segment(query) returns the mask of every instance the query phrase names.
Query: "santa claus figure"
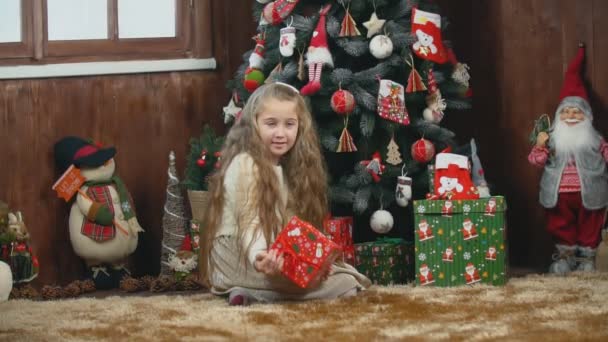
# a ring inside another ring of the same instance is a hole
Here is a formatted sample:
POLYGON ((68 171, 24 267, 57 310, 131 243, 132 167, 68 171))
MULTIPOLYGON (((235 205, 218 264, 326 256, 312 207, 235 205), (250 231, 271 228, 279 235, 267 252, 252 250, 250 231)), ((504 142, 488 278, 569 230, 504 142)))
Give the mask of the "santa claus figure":
POLYGON ((487 252, 486 253, 485 259, 488 260, 492 260, 492 261, 496 260, 496 249, 494 246, 490 246, 487 252))
POLYGON ((447 247, 445 251, 443 252, 442 256, 442 260, 446 262, 453 262, 453 256, 454 258, 453 250, 451 247, 447 247))
POLYGON ((471 220, 472 219, 466 218, 463 222, 463 227, 461 231, 462 231, 464 241, 465 240, 467 240, 478 237, 475 226, 471 220))
POLYGON ((465 280, 467 285, 473 284, 478 282, 481 281, 478 270, 476 268, 472 263, 468 263, 465 268, 465 280))
POLYGON ((452 201, 448 200, 446 200, 442 208, 442 216, 449 217, 453 216, 452 215, 453 209, 453 205, 452 201))
POLYGON ((434 283, 434 281, 432 273, 429 268, 426 264, 422 264, 420 268, 419 269, 419 277, 420 285, 424 286, 427 285, 434 283))
POLYGON ((428 224, 427 220, 422 219, 418 225, 419 228, 418 233, 419 241, 424 241, 433 238, 432 227, 428 224))
POLYGON ((496 199, 494 198, 490 198, 488 201, 487 205, 486 203, 485 211, 484 215, 489 216, 494 216, 496 212, 496 199))
POLYGON ((581 45, 576 56, 567 69, 563 86, 560 95, 560 102, 555 113, 555 118, 550 131, 538 133, 536 143, 528 157, 530 163, 544 169, 540 183, 539 199, 546 212, 547 229, 554 239, 557 252, 557 257, 548 270, 552 273, 564 274, 574 270, 587 271, 595 271, 595 257, 608 203, 608 176, 606 164, 608 160, 608 145, 599 132, 592 127, 593 115, 580 73, 584 57, 584 46, 581 45))

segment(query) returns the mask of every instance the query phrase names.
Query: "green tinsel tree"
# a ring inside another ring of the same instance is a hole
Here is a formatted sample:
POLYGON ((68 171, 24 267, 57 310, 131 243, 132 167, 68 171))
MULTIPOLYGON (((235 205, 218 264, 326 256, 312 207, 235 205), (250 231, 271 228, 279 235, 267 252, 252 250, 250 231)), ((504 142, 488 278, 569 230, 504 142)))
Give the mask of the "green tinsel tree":
MULTIPOLYGON (((440 9, 431 0, 345 0, 341 1, 299 0, 291 12, 282 7, 293 0, 271 2, 259 0, 253 3, 253 17, 259 25, 255 51, 248 51, 244 56, 244 62, 228 85, 241 108, 251 93, 244 87, 244 81, 262 83, 263 78, 288 83, 300 89, 309 82, 306 54, 321 16, 320 9, 331 5, 325 17, 328 48, 333 58, 333 67, 323 66, 320 91, 307 97, 316 122, 328 167, 331 175, 330 194, 333 215, 355 215, 355 241, 369 241, 374 235, 369 228, 369 216, 380 208, 391 211, 397 227, 389 234, 409 238, 413 232, 412 205, 400 208, 395 202, 396 178, 404 173, 413 178, 413 199, 424 198, 429 186, 427 164, 433 161, 421 162, 412 159, 411 145, 423 138, 431 142, 437 152, 455 144, 453 133, 424 114, 433 88, 428 79, 433 77, 441 94, 445 115, 470 107, 470 101, 465 95, 468 89, 467 66, 457 62, 451 51, 451 42, 441 40, 450 58, 443 63, 437 63, 415 54, 413 46, 419 39, 412 31, 413 9, 440 14, 440 9), (404 99, 410 123, 405 125, 379 117, 380 79, 393 81, 417 91, 405 92, 404 99), (357 152, 336 152, 341 146, 340 138, 345 126, 345 116, 337 114, 331 106, 332 95, 341 89, 354 94, 355 105, 348 116, 347 127, 357 152), (295 28, 295 46, 293 55, 288 57, 281 54, 279 44, 283 37, 280 30, 288 26, 295 28), (371 171, 369 162, 375 152, 379 152, 385 167, 377 182, 371 171), (393 138, 404 163, 393 165, 386 163, 389 143, 393 152, 391 160, 395 161, 393 138), (250 55, 262 51, 263 61, 252 65, 250 55), (392 44, 392 51, 386 49, 387 38, 392 44), (381 25, 373 20, 374 15, 385 23, 381 25), (376 23, 377 32, 368 36, 376 23), (259 45, 261 37, 265 44, 259 45)), ((441 16, 441 29, 445 30, 448 22, 441 16)))

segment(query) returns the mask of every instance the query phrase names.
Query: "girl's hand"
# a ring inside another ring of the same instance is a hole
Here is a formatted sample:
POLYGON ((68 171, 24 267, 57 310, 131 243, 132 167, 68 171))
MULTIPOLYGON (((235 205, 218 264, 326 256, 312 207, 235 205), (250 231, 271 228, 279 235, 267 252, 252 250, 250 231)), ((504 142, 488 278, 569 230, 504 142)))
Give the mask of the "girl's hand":
POLYGON ((264 251, 261 252, 256 255, 256 260, 254 263, 254 267, 257 271, 269 276, 276 276, 280 275, 283 268, 284 258, 281 254, 280 256, 278 251, 273 249, 268 252, 264 251))

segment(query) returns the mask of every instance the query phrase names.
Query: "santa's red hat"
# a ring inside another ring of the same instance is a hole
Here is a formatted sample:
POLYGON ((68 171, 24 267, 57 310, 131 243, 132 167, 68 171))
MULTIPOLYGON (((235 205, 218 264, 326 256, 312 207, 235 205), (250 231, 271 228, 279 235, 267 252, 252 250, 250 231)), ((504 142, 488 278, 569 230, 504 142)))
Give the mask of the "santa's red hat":
POLYGON ((592 113, 587 92, 583 82, 581 73, 585 55, 584 44, 579 44, 578 52, 574 58, 570 63, 564 77, 564 82, 559 97, 560 103, 556 112, 556 117, 566 107, 578 107, 584 114, 590 118, 592 118, 592 113))
POLYGON ((320 12, 320 17, 316 27, 313 33, 313 37, 311 38, 310 45, 312 47, 322 47, 327 48, 328 46, 326 28, 326 15, 331 7, 331 3, 322 8, 320 12))

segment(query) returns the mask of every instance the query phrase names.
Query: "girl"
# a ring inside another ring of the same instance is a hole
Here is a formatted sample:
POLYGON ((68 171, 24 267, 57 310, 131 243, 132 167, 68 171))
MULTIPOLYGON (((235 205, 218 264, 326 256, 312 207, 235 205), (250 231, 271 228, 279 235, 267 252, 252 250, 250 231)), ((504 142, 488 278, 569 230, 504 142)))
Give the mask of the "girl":
POLYGON ((202 279, 210 284, 211 292, 218 295, 229 295, 229 305, 246 305, 252 301, 298 300, 340 297, 354 295, 359 290, 370 286, 370 281, 349 265, 332 265, 331 269, 323 270, 324 277, 307 289, 301 289, 280 274, 284 258, 273 250, 267 250, 286 223, 294 214, 318 227, 322 227, 322 221, 327 212, 327 178, 322 159, 317 135, 309 112, 303 98, 294 87, 283 83, 273 83, 261 87, 252 94, 244 108, 241 116, 228 133, 222 152, 222 166, 211 178, 209 186, 211 197, 203 227, 203 250, 201 262, 202 279))

